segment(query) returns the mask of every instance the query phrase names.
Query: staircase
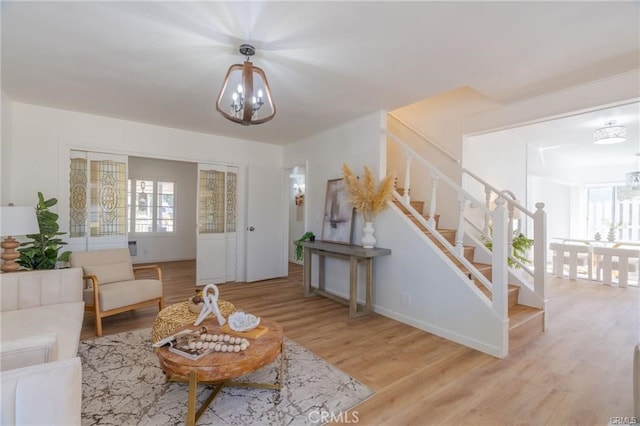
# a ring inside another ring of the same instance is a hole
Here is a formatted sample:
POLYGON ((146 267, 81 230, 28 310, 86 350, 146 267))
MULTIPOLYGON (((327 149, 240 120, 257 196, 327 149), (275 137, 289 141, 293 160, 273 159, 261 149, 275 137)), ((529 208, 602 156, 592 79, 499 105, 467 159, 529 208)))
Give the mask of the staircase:
MULTIPOLYGON (((525 344, 544 330, 544 310, 528 306, 518 303, 519 299, 520 286, 508 284, 508 307, 510 352, 518 351, 525 344)), ((492 300, 492 293, 481 282, 474 278, 472 274, 432 233, 417 217, 398 200, 392 200, 398 209, 411 220, 418 230, 426 235, 451 261, 455 266, 463 272, 488 299, 492 300)), ((492 265, 474 261, 476 247, 464 245, 463 250, 463 256, 467 260, 490 281, 492 281, 492 265)), ((441 235, 453 246, 455 242, 456 230, 440 228, 439 223, 440 215, 434 215, 436 231, 441 235)), ((423 212, 425 202, 411 199, 410 204, 416 212, 423 212)), ((405 193, 403 188, 396 189, 401 194, 405 193)), ((423 215, 424 219, 429 220, 429 215, 423 215)))

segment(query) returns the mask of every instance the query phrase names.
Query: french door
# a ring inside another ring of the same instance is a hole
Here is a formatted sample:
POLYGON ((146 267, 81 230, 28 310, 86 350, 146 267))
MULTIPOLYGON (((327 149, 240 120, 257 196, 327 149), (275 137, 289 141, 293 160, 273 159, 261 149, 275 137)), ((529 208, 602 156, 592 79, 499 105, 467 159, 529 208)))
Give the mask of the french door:
POLYGON ((196 263, 196 285, 204 285, 210 283, 216 284, 236 280, 237 263, 237 186, 238 168, 234 166, 203 164, 198 164, 197 222, 196 263))
POLYGON ((82 251, 121 247, 127 247, 126 211, 127 207, 127 156, 72 150, 70 154, 70 175, 69 228, 68 249, 72 251, 82 251))

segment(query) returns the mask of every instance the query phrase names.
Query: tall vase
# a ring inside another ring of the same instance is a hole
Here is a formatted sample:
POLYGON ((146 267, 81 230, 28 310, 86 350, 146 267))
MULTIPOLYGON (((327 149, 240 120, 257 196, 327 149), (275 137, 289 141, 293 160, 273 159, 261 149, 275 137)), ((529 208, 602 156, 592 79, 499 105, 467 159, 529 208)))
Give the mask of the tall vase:
POLYGON ((376 242, 376 238, 374 236, 374 229, 373 222, 365 222, 365 227, 364 225, 362 240, 361 240, 363 248, 374 248, 376 242))

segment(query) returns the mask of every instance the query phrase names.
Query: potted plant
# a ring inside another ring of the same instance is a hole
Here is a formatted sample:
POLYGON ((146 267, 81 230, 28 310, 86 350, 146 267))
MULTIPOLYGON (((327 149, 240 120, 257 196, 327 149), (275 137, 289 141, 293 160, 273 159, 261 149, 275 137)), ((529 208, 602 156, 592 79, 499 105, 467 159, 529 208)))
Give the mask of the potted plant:
POLYGON ((57 199, 53 198, 46 200, 41 192, 38 192, 38 204, 36 208, 36 215, 39 227, 40 233, 27 235, 32 241, 24 242, 18 250, 20 257, 16 262, 25 268, 33 270, 44 269, 55 269, 57 261, 68 262, 71 251, 66 251, 59 254, 60 249, 67 243, 57 237, 65 232, 59 232, 59 227, 57 221, 59 216, 55 213, 51 212, 49 208, 57 204, 57 199))
POLYGON ((342 170, 346 188, 349 193, 349 198, 355 209, 362 214, 365 225, 363 231, 362 244, 364 248, 374 248, 376 241, 374 234, 373 220, 378 213, 387 207, 387 201, 391 198, 395 183, 395 174, 391 173, 386 176, 377 184, 376 184, 373 172, 369 167, 364 166, 363 180, 359 179, 346 163, 343 163, 342 170))
POLYGON ((295 240, 295 260, 300 261, 302 260, 303 256, 303 249, 302 242, 309 241, 315 241, 315 235, 312 231, 308 231, 303 234, 301 238, 297 240, 295 240))
MULTIPOLYGON (((526 252, 533 247, 534 240, 527 237, 523 234, 516 231, 514 235, 512 243, 513 251, 513 257, 518 260, 523 264, 527 265, 531 263, 531 260, 526 257, 526 252)), ((519 264, 512 260, 510 256, 507 259, 508 266, 514 268, 520 268, 519 264)), ((488 238, 484 240, 485 246, 490 250, 492 250, 492 240, 488 238)))

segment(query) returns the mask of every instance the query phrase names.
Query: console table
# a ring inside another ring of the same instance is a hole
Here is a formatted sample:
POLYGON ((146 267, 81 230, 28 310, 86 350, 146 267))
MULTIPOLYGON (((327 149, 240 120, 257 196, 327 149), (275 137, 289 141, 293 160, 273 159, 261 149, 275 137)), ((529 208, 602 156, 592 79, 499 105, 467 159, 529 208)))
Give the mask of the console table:
POLYGON ((304 293, 305 297, 317 294, 349 305, 349 317, 355 317, 371 313, 373 306, 372 300, 373 286, 373 259, 378 256, 391 254, 391 250, 383 248, 363 248, 362 246, 350 245, 319 241, 303 242, 304 252, 304 293), (350 264, 349 281, 349 296, 348 300, 325 291, 325 257, 348 260, 350 264), (357 303, 357 267, 360 262, 364 263, 366 271, 365 284, 365 306, 357 303), (312 254, 318 255, 319 265, 319 277, 318 288, 311 287, 312 265, 312 254))

